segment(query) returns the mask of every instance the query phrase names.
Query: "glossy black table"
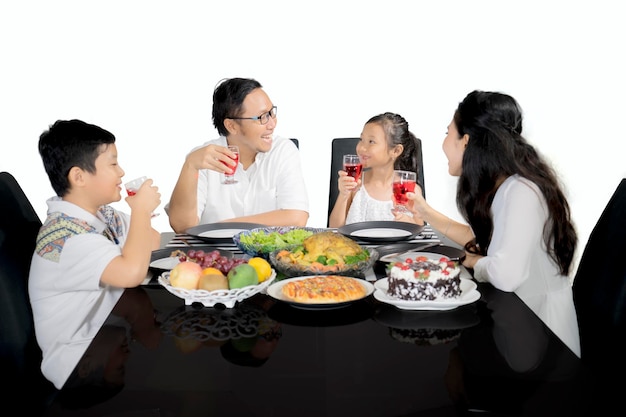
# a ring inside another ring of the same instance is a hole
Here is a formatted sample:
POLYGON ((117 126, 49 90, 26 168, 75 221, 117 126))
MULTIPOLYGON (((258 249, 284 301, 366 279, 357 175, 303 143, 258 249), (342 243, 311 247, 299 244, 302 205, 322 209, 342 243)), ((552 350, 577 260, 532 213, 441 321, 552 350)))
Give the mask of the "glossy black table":
POLYGON ((479 285, 480 301, 448 311, 404 311, 369 297, 342 308, 325 310, 301 309, 259 294, 230 309, 190 306, 158 285, 153 284, 127 290, 115 309, 127 311, 133 322, 103 326, 63 391, 43 389, 31 394, 43 402, 40 415, 129 416, 448 416, 482 414, 487 410, 497 415, 573 415, 594 405, 588 394, 589 381, 580 360, 512 293, 505 293, 483 284, 479 285))

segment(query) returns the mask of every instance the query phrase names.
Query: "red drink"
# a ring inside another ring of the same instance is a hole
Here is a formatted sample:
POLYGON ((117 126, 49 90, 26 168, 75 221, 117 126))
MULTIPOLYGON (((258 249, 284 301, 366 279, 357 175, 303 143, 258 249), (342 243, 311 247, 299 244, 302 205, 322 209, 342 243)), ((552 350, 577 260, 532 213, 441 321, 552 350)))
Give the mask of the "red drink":
POLYGON ((393 193, 396 205, 401 205, 406 206, 408 202, 408 198, 406 196, 406 192, 415 192, 416 182, 414 181, 408 181, 404 182, 393 182, 393 193))
POLYGON ((344 171, 346 171, 348 175, 354 178, 358 181, 360 178, 362 170, 362 164, 344 164, 344 171))
POLYGON ((136 190, 133 190, 127 189, 127 192, 128 196, 134 196, 136 194, 136 190))
POLYGON ((226 167, 231 170, 224 173, 224 180, 221 182, 224 184, 236 184, 238 180, 235 180, 234 175, 238 165, 239 161, 239 148, 229 144, 228 148, 235 156, 231 159, 234 161, 235 165, 231 167, 230 165, 226 167))
POLYGON ((239 153, 235 153, 236 157, 232 159, 235 161, 235 165, 232 168, 231 172, 226 173, 226 175, 233 175, 235 172, 238 165, 239 157, 239 153))

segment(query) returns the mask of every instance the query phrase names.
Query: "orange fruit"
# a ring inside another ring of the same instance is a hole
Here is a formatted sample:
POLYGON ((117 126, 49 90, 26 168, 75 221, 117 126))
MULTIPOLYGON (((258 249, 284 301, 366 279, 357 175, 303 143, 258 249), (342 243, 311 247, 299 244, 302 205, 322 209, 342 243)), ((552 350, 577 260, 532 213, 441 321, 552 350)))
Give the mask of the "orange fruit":
POLYGON ((269 278, 272 274, 272 270, 271 266, 269 262, 263 258, 259 257, 254 257, 248 260, 248 264, 253 267, 256 271, 259 279, 259 283, 263 282, 269 278))
POLYGON ((202 270, 202 275, 220 275, 224 276, 223 272, 216 268, 212 267, 207 267, 202 270))

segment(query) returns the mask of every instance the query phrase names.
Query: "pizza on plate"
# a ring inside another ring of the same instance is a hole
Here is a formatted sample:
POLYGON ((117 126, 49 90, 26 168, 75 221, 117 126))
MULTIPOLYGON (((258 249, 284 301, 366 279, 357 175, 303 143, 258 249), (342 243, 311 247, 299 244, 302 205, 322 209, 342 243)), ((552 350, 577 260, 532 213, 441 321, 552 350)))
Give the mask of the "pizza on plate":
POLYGON ((288 282, 281 289, 283 295, 292 301, 300 303, 311 304, 336 303, 361 299, 366 296, 367 292, 365 287, 359 283, 358 279, 348 277, 331 275, 325 276, 316 276, 288 282))

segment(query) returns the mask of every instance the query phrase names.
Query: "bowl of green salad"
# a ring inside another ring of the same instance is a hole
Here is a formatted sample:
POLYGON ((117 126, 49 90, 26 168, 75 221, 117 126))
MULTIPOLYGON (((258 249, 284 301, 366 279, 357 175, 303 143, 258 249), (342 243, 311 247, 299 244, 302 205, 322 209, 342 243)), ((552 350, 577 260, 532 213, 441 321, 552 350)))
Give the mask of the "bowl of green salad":
POLYGON ((261 257, 268 260, 271 253, 277 250, 297 246, 302 244, 303 240, 312 235, 327 230, 322 228, 303 227, 293 226, 277 226, 275 227, 267 227, 244 230, 234 235, 233 238, 234 242, 239 249, 246 254, 252 257, 261 257))

